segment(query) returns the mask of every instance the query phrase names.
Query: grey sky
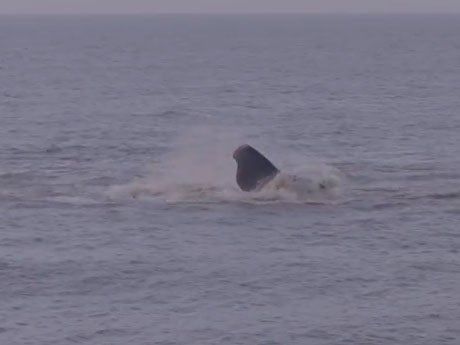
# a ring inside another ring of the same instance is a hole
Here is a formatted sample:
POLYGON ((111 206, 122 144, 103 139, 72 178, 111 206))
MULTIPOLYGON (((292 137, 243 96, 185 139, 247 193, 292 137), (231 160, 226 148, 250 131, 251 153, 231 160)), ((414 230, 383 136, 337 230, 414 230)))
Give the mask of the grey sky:
POLYGON ((0 0, 0 13, 138 13, 187 12, 198 13, 221 12, 225 13, 240 12, 331 12, 360 13, 375 12, 379 13, 386 12, 425 13, 460 13, 460 0, 0 0))

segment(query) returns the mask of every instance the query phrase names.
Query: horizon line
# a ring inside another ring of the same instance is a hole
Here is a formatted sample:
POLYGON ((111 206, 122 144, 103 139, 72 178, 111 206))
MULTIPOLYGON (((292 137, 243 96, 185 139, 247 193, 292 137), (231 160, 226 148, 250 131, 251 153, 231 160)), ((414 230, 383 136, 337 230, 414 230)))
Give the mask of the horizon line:
POLYGON ((127 12, 92 12, 88 11, 74 12, 22 12, 19 11, 15 12, 0 12, 0 15, 51 15, 124 15, 146 16, 153 15, 274 15, 278 14, 289 15, 368 15, 460 15, 460 11, 450 12, 408 11, 349 11, 344 12, 324 11, 183 11, 155 11, 143 12, 139 11, 127 12))

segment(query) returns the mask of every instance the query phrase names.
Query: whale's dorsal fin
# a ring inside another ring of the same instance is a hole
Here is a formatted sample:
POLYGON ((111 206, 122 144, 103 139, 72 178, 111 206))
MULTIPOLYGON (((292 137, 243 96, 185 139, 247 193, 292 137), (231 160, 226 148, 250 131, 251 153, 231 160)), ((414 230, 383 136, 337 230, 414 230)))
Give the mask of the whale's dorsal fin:
POLYGON ((236 180, 239 187, 244 191, 249 191, 258 190, 261 188, 280 172, 279 170, 264 156, 250 145, 245 144, 240 146, 234 151, 233 156, 237 163, 237 169, 236 180))

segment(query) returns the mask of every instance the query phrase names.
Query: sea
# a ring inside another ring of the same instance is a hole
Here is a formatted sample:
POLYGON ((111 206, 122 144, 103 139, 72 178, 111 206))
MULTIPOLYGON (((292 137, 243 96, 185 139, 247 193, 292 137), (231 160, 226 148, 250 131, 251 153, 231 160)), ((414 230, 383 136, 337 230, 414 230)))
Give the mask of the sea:
POLYGON ((460 345, 460 15, 311 15, 289 14, 238 15, 110 15, 0 16, 0 345, 394 345, 460 345), (284 173, 300 177, 305 184, 294 188, 244 192, 238 188, 233 150, 244 143, 255 147, 284 173))

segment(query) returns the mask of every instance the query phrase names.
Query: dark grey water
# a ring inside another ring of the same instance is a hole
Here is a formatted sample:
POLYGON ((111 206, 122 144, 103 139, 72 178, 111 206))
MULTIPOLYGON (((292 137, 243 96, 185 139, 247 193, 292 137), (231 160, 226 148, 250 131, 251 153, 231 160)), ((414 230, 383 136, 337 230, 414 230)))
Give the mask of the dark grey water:
POLYGON ((451 16, 264 16, 48 17, 0 17, 0 344, 252 344, 460 344, 460 17, 451 16), (284 171, 296 173, 315 183, 319 179, 333 181, 334 191, 326 196, 308 188, 301 193, 271 192, 244 194, 235 185, 232 152, 242 142, 256 146, 284 171))

